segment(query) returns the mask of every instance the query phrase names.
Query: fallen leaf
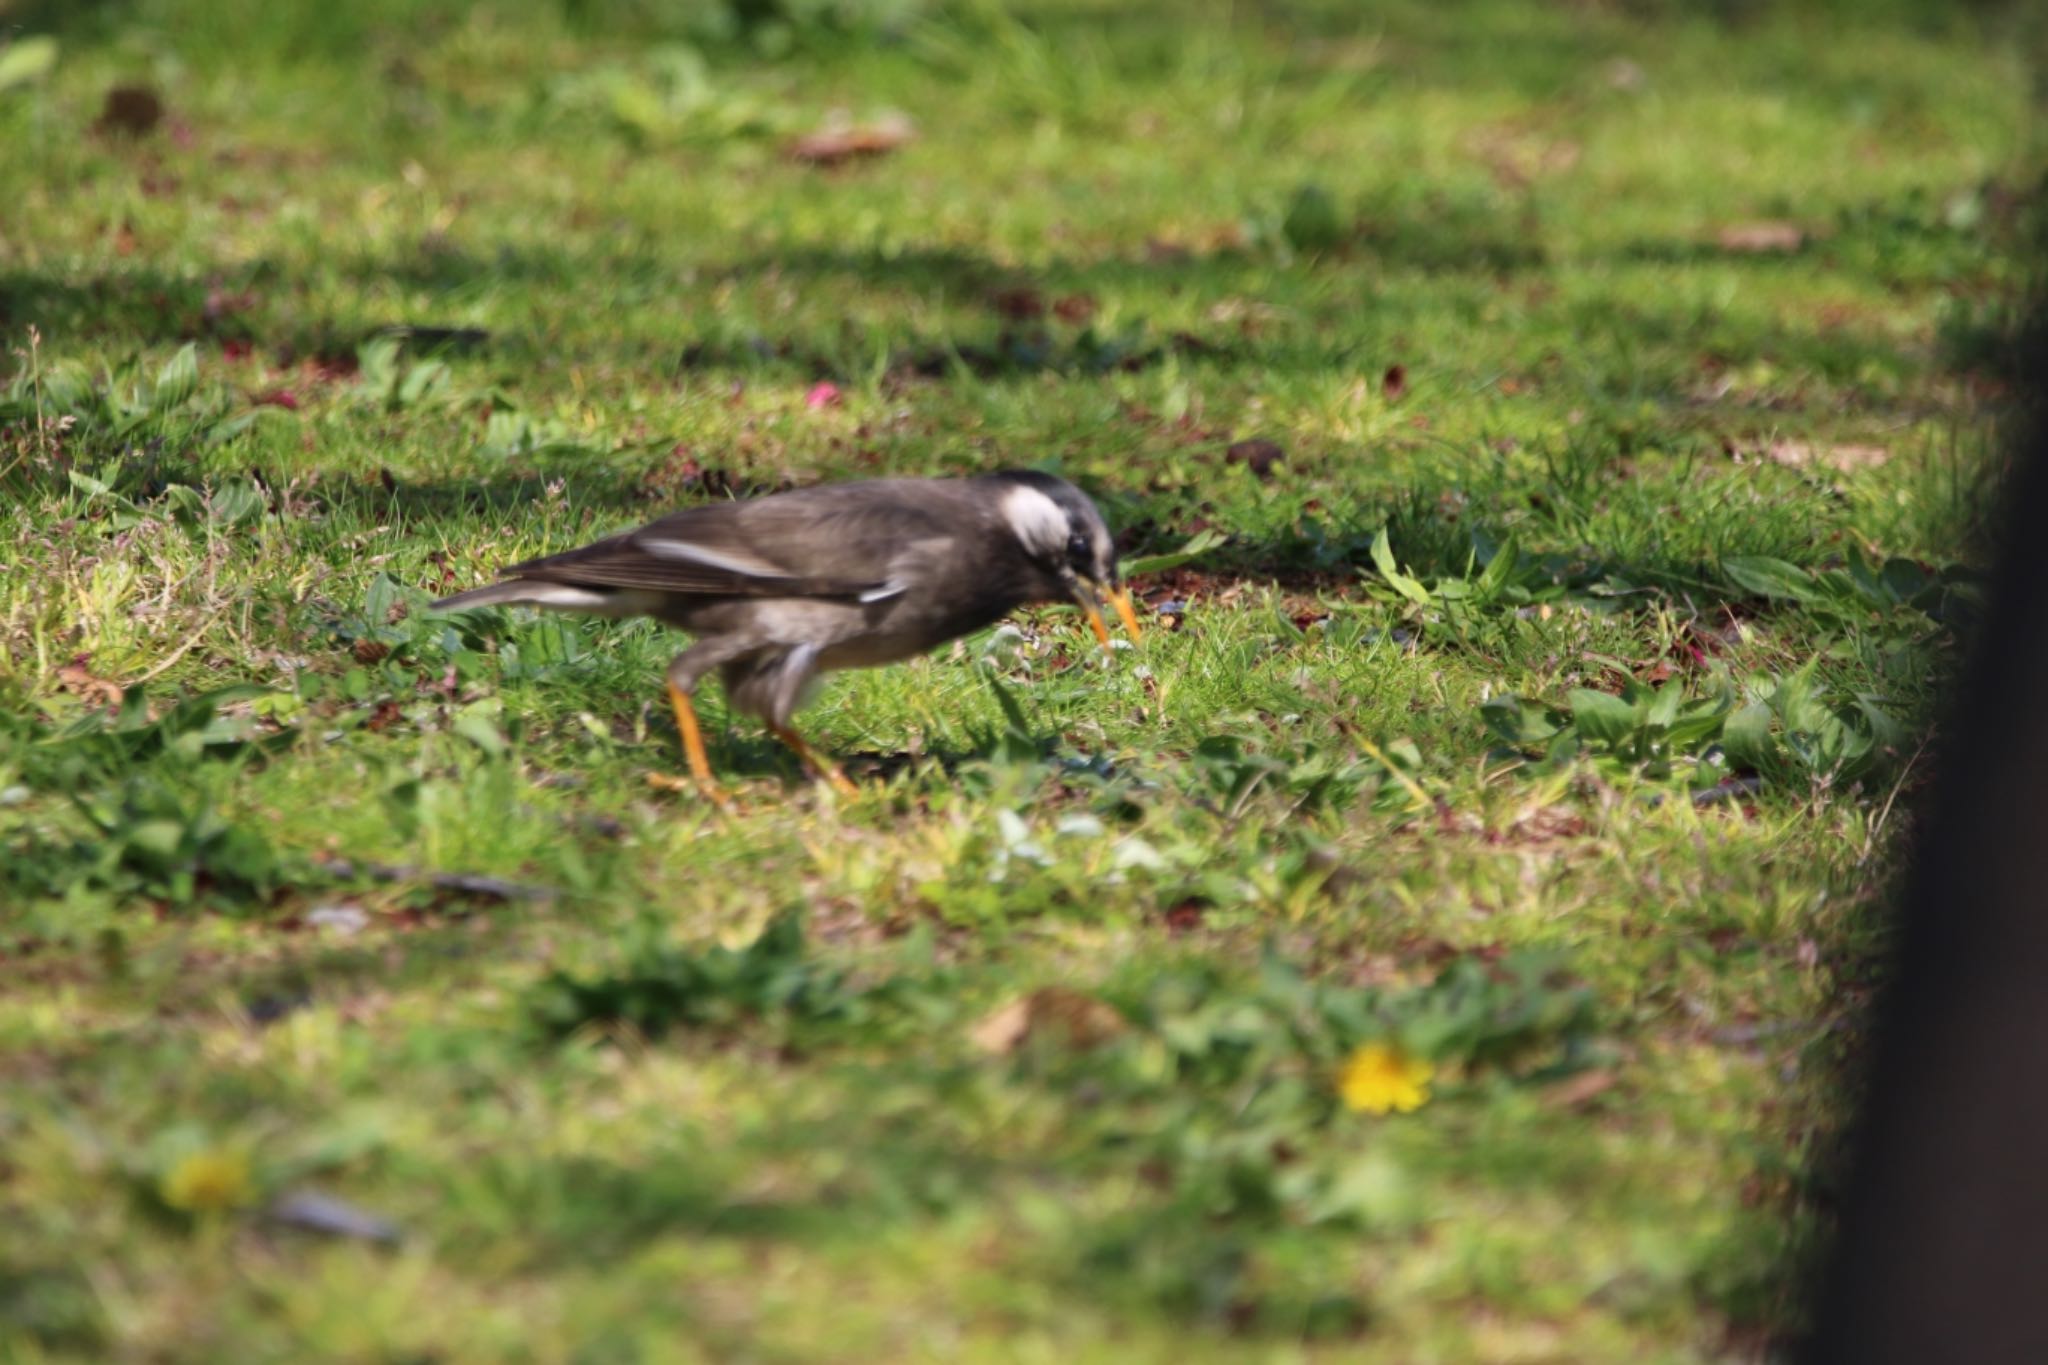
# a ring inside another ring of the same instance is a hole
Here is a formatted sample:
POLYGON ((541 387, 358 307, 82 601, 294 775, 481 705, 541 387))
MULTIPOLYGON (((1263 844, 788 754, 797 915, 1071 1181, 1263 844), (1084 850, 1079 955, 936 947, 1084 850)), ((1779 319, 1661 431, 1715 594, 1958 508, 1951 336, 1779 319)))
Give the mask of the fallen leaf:
POLYGON ((1053 305, 1053 312, 1061 321, 1075 325, 1083 324, 1091 320, 1096 311, 1096 302, 1092 296, 1085 293, 1077 293, 1060 297, 1053 305))
POLYGON ((346 937, 356 934, 369 925, 369 916, 360 907, 350 903, 317 906, 309 911, 305 921, 311 926, 327 929, 339 936, 346 937))
POLYGON ((89 704, 111 706, 120 703, 123 690, 119 684, 93 674, 90 669, 91 655, 82 652, 56 670, 56 678, 61 689, 78 696, 89 704))
POLYGON ((841 390, 834 384, 828 381, 822 381, 812 386, 805 396, 805 406, 813 410, 839 406, 842 401, 841 390))
POLYGON ((325 1235, 381 1243, 397 1243, 401 1235, 398 1225, 337 1198, 307 1190, 288 1192, 278 1199, 268 1211, 269 1217, 276 1222, 325 1235))
POLYGON ((1127 1026, 1121 1014, 1105 1002, 1072 988, 1049 985, 995 1010, 972 1029, 968 1038, 982 1051, 996 1055, 1011 1053, 1033 1038, 1048 1039, 1079 1050, 1097 1047, 1124 1031, 1127 1026))
POLYGON ((1765 450, 1766 457, 1782 465, 1793 468, 1806 468, 1817 464, 1848 472, 1879 467, 1889 459, 1889 451, 1887 447, 1865 444, 1817 444, 1789 441, 1775 441, 1765 450))
POLYGON ((119 134, 139 138, 154 131, 163 118, 164 107, 160 97, 152 88, 145 85, 133 84, 112 87, 107 93, 100 116, 93 126, 95 131, 102 134, 119 134))
POLYGON ((1405 394, 1407 387, 1407 377, 1404 365, 1397 363, 1389 366, 1383 374, 1381 386, 1384 397, 1390 402, 1397 401, 1405 394))
POLYGON ((1251 439, 1234 443, 1226 450, 1226 464, 1243 464, 1259 481, 1268 481, 1272 476, 1273 466, 1285 460, 1284 450, 1276 442, 1260 439, 1251 439))
POLYGON ((1627 58, 1617 58, 1609 63, 1604 70, 1605 82, 1611 88, 1621 91, 1638 91, 1644 85, 1646 77, 1644 70, 1639 64, 1627 58))
POLYGON ((787 150, 791 159, 816 166, 836 166, 852 160, 877 156, 896 150, 911 139, 915 128, 907 117, 891 114, 866 125, 831 123, 794 141, 787 150))
POLYGON ((276 388, 255 395, 251 401, 253 406, 272 406, 296 412, 301 404, 293 391, 287 388, 276 388))
POLYGON ((1782 253, 1798 251, 1805 243, 1806 235, 1798 225, 1784 221, 1766 220, 1727 225, 1717 231, 1715 241, 1723 250, 1744 253, 1782 253))
POLYGON ((980 1021, 969 1033, 969 1039, 977 1049, 990 1054, 1001 1055, 1012 1051, 1021 1044, 1029 1031, 1030 1007, 1028 999, 1021 998, 1003 1005, 980 1021))
POLYGON ((990 304, 1000 315, 1015 321, 1029 321, 1042 317, 1045 311, 1044 300, 1037 290, 1027 285, 1017 285, 997 289, 990 296, 990 304))
POLYGON ((1580 836, 1587 828, 1587 822, 1579 812, 1567 806, 1559 804, 1538 805, 1522 813, 1510 827, 1509 834, 1517 840, 1537 843, 1580 836))
POLYGON ((1618 1084, 1619 1077, 1610 1069, 1594 1069, 1581 1072, 1544 1088, 1540 1095, 1545 1103, 1562 1108, 1577 1109, 1618 1084))

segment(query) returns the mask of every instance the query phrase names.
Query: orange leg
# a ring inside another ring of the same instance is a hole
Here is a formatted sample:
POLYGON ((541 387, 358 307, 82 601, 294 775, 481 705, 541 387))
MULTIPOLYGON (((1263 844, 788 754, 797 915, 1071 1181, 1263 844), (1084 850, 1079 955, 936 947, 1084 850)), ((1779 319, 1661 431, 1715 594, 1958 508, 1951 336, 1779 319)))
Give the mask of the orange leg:
POLYGON ((1081 607, 1089 625, 1102 647, 1108 650, 1111 646, 1112 640, 1100 611, 1092 605, 1084 603, 1081 607))
POLYGON ((860 789, 831 760, 819 755, 795 730, 770 724, 769 728, 772 734, 796 753, 804 764, 815 776, 827 782, 842 795, 857 795, 860 789))
POLYGON ((1109 600, 1121 619, 1134 643, 1142 638, 1142 632, 1132 604, 1130 593, 1126 590, 1118 589, 1108 592, 1109 600))
MULTIPOLYGON (((714 779, 697 717, 689 696, 671 683, 668 689, 681 743, 694 785, 706 797, 722 808, 730 808, 730 800, 714 779)), ((650 781, 659 786, 674 788, 675 780, 658 775, 650 775, 650 781)))

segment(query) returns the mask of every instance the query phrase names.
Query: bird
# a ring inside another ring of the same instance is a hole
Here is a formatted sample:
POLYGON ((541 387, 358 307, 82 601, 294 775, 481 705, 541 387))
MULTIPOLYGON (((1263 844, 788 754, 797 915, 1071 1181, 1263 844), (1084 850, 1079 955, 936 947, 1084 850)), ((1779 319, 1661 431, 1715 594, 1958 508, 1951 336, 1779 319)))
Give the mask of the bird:
POLYGON ((891 665, 993 624, 1017 607, 1038 602, 1078 605, 1104 649, 1113 643, 1100 606, 1107 598, 1135 642, 1142 632, 1120 576, 1112 533, 1092 500, 1071 482, 1043 471, 1010 469, 962 478, 895 478, 832 483, 676 510, 636 529, 501 569, 499 581, 433 602, 441 613, 514 605, 614 618, 649 617, 695 637, 666 668, 667 692, 693 786, 718 805, 730 806, 711 769, 693 699, 703 677, 717 671, 731 710, 760 718, 815 776, 847 795, 858 789, 792 727, 792 718, 832 670, 891 665))

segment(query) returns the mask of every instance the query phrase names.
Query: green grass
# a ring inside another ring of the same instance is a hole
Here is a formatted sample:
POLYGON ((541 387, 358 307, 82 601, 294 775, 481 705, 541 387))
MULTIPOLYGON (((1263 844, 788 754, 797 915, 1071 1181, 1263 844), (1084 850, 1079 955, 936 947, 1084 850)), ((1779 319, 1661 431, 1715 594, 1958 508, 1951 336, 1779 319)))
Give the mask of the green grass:
POLYGON ((1927 728, 1975 603, 2026 197, 2042 170, 2020 18, 1675 6, 1079 4, 784 5, 755 27, 623 0, 570 4, 131 2, 0 6, 48 47, 0 53, 0 332, 0 1333, 2 1360, 1750 1360, 1798 1327, 1798 1259, 1817 1241, 1927 728), (681 765, 657 687, 675 640, 649 625, 426 612, 430 597, 686 501, 815 480, 1025 464, 1058 469, 1096 494, 1135 558, 1209 546, 1139 585, 1161 616, 1138 648, 1099 657, 1073 613, 1047 610, 908 666, 835 679, 807 723, 868 785, 839 802, 708 699, 738 817, 647 785, 681 765), (1438 1068, 1425 1106, 1381 1117, 1344 1108, 1337 1076, 1354 1047, 1390 1039, 1438 1068), (900 151, 833 170, 782 153, 838 112, 915 122, 900 151), (290 1227, 275 1203, 313 1190, 396 1224, 393 1244, 290 1227), (144 137, 93 130, 107 88, 157 87, 166 118, 144 137), (1758 221, 1799 230, 1794 250, 1749 251, 1721 234, 1758 221), (1252 438, 1280 446, 1269 468, 1227 453, 1252 438))

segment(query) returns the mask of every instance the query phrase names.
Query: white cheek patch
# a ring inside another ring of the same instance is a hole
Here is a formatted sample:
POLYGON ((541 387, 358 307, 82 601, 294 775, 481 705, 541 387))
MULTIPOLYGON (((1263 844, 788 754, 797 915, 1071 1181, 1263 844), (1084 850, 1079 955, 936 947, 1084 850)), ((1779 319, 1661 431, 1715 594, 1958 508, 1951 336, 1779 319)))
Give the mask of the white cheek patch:
POLYGON ((1026 550, 1054 557, 1063 553, 1069 534, 1068 518, 1058 504, 1035 488, 1019 485, 1005 494, 1001 504, 1002 515, 1026 550))

